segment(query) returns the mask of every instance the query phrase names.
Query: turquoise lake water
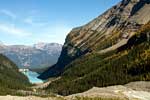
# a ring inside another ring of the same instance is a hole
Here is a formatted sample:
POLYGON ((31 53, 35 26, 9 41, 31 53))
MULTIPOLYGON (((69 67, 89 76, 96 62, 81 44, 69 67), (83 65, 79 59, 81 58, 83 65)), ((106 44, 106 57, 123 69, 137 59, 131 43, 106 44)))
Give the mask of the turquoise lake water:
POLYGON ((39 75, 38 73, 31 71, 26 71, 28 72, 23 72, 24 75, 26 75, 31 83, 43 83, 43 81, 37 78, 39 75))

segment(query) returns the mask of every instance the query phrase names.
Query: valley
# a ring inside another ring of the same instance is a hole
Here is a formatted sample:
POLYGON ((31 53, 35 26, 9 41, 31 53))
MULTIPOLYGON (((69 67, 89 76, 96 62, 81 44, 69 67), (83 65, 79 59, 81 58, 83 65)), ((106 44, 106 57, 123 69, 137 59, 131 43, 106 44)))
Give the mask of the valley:
MULTIPOLYGON (((41 42, 33 45, 7 45, 0 42, 0 100, 150 100, 150 0, 122 0, 97 17, 86 24, 79 27, 73 28, 68 34, 63 45, 56 43, 45 43, 41 42)), ((52 35, 47 35, 48 38, 52 35)), ((1 31, 1 24, 0 29, 1 31)), ((60 39, 59 37, 56 38, 60 39)))

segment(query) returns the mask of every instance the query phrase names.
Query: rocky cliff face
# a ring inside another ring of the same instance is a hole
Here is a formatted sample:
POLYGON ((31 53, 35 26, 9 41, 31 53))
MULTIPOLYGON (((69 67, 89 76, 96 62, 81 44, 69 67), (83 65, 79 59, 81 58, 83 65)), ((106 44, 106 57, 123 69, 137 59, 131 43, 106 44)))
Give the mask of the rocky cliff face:
POLYGON ((27 67, 28 67, 32 69, 39 68, 44 68, 52 65, 56 63, 60 54, 62 47, 62 45, 55 43, 39 43, 35 44, 33 46, 17 45, 0 45, 0 53, 4 54, 5 55, 13 61, 20 67, 18 68, 27 67))
POLYGON ((137 31, 143 25, 149 22, 150 20, 150 0, 124 0, 119 3, 96 18, 87 24, 83 26, 75 28, 70 32, 66 38, 65 44, 63 46, 62 52, 56 65, 52 67, 39 77, 44 79, 49 77, 52 76, 58 75, 63 71, 65 66, 66 66, 70 63, 77 58, 90 53, 92 52, 96 52, 103 53, 116 49, 123 45, 127 43, 127 42, 137 31))

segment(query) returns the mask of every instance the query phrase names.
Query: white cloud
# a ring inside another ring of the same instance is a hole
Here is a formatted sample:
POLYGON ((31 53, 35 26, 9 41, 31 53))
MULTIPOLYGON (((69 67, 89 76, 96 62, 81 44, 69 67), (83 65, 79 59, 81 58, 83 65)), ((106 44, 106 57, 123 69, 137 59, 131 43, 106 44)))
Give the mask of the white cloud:
POLYGON ((22 29, 18 28, 13 25, 10 25, 0 24, 0 31, 5 32, 5 33, 19 37, 26 37, 31 35, 33 34, 22 29))
POLYGON ((35 22, 32 17, 27 17, 29 18, 24 19, 24 23, 34 26, 41 26, 39 27, 46 25, 46 23, 39 22, 35 22))
POLYGON ((14 13, 8 10, 4 9, 0 11, 2 13, 14 19, 17 17, 14 13))
POLYGON ((24 21, 25 23, 33 25, 34 24, 32 19, 30 18, 26 18, 24 21))

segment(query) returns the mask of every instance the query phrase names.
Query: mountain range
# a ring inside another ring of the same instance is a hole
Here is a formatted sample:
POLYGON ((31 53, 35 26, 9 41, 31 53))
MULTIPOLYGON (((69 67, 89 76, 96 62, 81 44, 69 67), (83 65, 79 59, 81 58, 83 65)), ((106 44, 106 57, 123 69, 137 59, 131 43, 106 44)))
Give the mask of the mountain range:
POLYGON ((121 2, 109 9, 101 15, 96 18, 85 25, 75 28, 69 33, 63 46, 62 51, 57 63, 44 72, 38 77, 44 80, 53 77, 62 77, 56 81, 52 82, 47 89, 48 91, 52 91, 59 94, 63 95, 67 95, 85 91, 95 86, 101 87, 119 84, 124 84, 133 81, 150 80, 150 20, 150 0, 122 0, 121 2))
POLYGON ((41 68, 39 69, 46 68, 47 68, 47 67, 52 65, 56 63, 60 54, 62 47, 62 45, 57 43, 39 43, 32 45, 34 46, 18 45, 6 45, 1 42, 0 45, 0 53, 3 54, 9 58, 15 63, 20 67, 18 68, 25 68, 36 69, 41 68))

